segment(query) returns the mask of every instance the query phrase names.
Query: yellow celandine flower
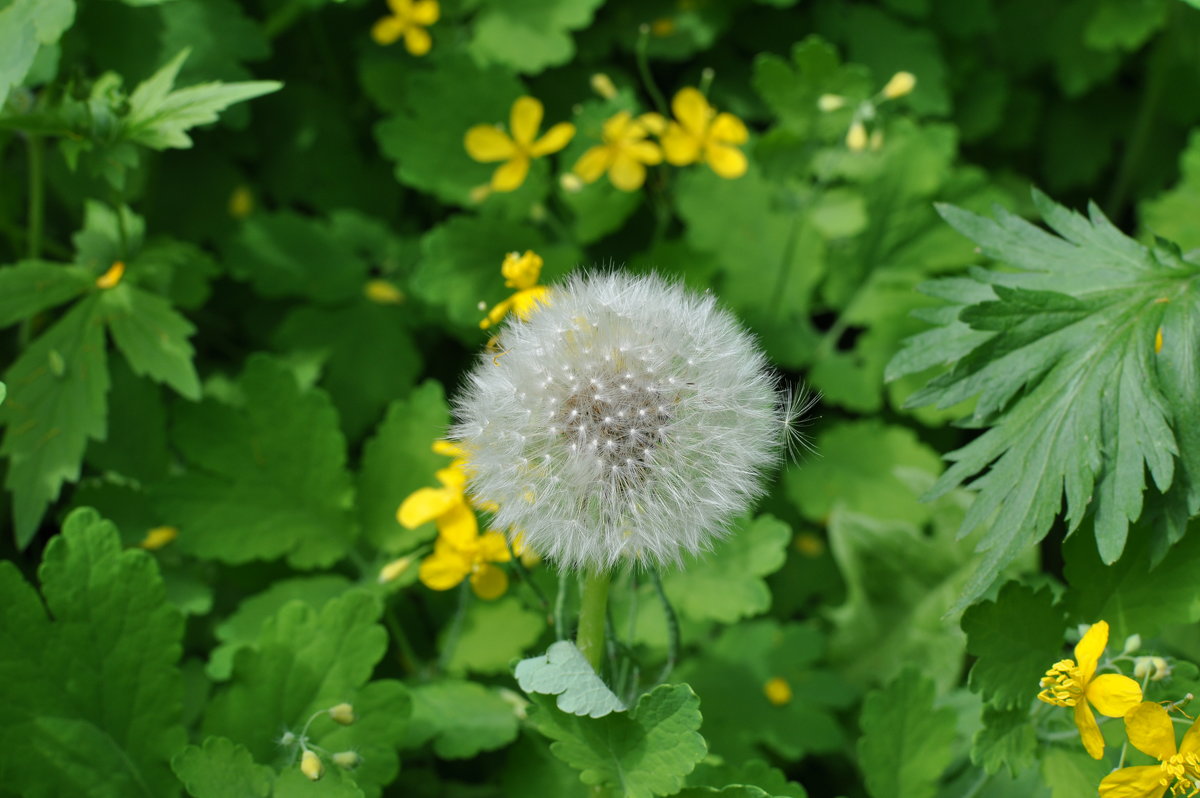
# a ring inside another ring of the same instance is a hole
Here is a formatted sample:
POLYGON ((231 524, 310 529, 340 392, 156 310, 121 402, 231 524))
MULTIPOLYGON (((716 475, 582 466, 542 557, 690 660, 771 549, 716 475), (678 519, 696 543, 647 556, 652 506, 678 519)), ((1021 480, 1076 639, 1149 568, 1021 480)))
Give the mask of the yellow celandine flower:
POLYGON ((387 0, 392 15, 379 19, 372 28, 371 36, 379 45, 389 45, 404 37, 406 50, 413 56, 422 56, 430 51, 432 43, 431 38, 425 28, 436 23, 440 16, 440 8, 437 0, 387 0))
POLYGON ((512 296, 496 304, 480 322, 480 329, 486 329, 498 323, 511 311, 521 321, 527 320, 530 314, 540 304, 548 304, 549 287, 536 284, 545 261, 530 249, 523 254, 514 252, 507 254, 500 268, 507 287, 517 289, 512 296))
POLYGON ((490 184, 493 191, 502 192, 513 191, 525 181, 532 160, 562 150, 575 134, 574 124, 564 122, 554 125, 541 138, 537 137, 544 111, 543 104, 535 98, 524 96, 517 99, 511 108, 508 134, 499 125, 477 125, 467 131, 464 141, 465 150, 473 160, 483 163, 505 161, 494 173, 490 184))
POLYGON ((490 531, 482 535, 476 533, 468 534, 459 530, 450 533, 440 532, 433 553, 422 562, 419 571, 419 580, 428 587, 435 590, 448 590, 461 584, 464 579, 468 579, 476 595, 485 600, 495 599, 507 592, 508 578, 504 570, 492 563, 508 562, 512 557, 502 532, 490 531))
POLYGON ((662 116, 654 113, 643 114, 635 119, 629 111, 620 111, 605 122, 602 128, 603 144, 591 148, 584 153, 575 164, 572 171, 587 183, 592 183, 606 172, 614 186, 623 191, 635 191, 645 183, 647 165, 657 165, 663 161, 662 149, 656 144, 646 140, 649 135, 662 133, 666 125, 662 116))
POLYGON ((178 528, 171 526, 160 526, 148 530, 144 538, 138 545, 141 548, 152 551, 160 549, 172 542, 178 537, 178 528))
POLYGON ((120 261, 115 261, 105 273, 96 279, 95 284, 99 288, 103 290, 111 289, 118 285, 123 277, 126 268, 124 262, 120 261))
POLYGON ((688 86, 676 94, 671 103, 675 120, 669 123, 660 141, 666 161, 678 167, 703 160, 721 177, 731 179, 741 177, 748 169, 747 157, 736 145, 744 144, 748 139, 747 127, 739 118, 727 112, 717 113, 699 90, 688 86))
POLYGON ((1104 749, 1104 740, 1089 704, 1102 714, 1111 717, 1122 717, 1142 700, 1142 689, 1135 680, 1121 674, 1109 673, 1096 676, 1095 671, 1108 640, 1109 628, 1105 621, 1099 621, 1091 626, 1074 649, 1075 659, 1064 659, 1055 664, 1040 681, 1041 690, 1036 697, 1052 705, 1073 708, 1075 721, 1085 748, 1094 759, 1102 758, 1104 749))
POLYGON ((434 452, 455 458, 448 467, 437 471, 435 476, 443 487, 437 488, 421 488, 407 497, 397 510, 397 519, 406 529, 413 529, 430 521, 434 521, 440 535, 448 535, 458 538, 467 538, 477 535, 478 527, 476 516, 465 493, 467 477, 465 452, 459 447, 447 441, 434 441, 432 448, 434 452))
POLYGON ((777 706, 784 706, 791 702, 793 697, 793 693, 789 683, 784 679, 780 677, 775 677, 764 683, 764 694, 770 704, 777 706))
POLYGON ((1099 784, 1100 798, 1160 798, 1169 790, 1173 796, 1194 796, 1200 793, 1200 723, 1195 721, 1185 734, 1181 744, 1176 749, 1174 725, 1165 708, 1155 702, 1143 702, 1123 716, 1129 742, 1141 751, 1159 760, 1158 765, 1124 767, 1109 774, 1099 784))

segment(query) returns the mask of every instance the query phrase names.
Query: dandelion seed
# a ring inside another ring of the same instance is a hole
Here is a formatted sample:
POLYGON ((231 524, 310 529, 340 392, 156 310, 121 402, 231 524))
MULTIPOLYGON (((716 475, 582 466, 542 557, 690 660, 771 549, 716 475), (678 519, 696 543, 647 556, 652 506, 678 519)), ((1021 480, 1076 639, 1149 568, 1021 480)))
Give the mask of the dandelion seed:
POLYGON ((611 273, 578 278, 553 289, 554 304, 540 307, 523 322, 509 321, 497 336, 504 358, 481 357, 456 405, 457 423, 450 433, 468 455, 470 494, 497 504, 494 526, 522 532, 522 540, 548 560, 575 567, 608 568, 620 562, 678 563, 683 554, 707 550, 762 491, 761 476, 780 459, 789 413, 754 339, 708 295, 697 295, 657 277, 611 273))

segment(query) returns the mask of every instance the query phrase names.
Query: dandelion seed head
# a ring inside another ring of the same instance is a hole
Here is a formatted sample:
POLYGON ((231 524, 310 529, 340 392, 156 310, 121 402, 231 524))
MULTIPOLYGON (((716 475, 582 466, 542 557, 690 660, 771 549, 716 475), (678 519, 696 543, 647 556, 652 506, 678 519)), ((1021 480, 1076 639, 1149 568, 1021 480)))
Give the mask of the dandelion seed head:
POLYGON ((761 493, 763 476, 779 461, 796 407, 781 391, 753 337, 708 294, 698 295, 658 277, 609 272, 575 278, 553 289, 550 305, 540 307, 525 321, 507 321, 497 338, 502 357, 482 356, 455 403, 456 423, 450 435, 469 452, 471 495, 498 505, 494 526, 522 531, 524 542, 548 559, 573 568, 607 568, 624 561, 677 564, 684 554, 707 550, 761 493))

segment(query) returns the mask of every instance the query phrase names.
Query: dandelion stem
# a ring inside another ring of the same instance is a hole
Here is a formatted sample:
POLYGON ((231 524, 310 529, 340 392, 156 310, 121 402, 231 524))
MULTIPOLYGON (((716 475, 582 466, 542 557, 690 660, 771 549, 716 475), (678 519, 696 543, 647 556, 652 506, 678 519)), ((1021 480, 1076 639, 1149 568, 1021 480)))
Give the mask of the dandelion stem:
POLYGON ((650 570, 656 592, 663 606, 668 633, 668 645, 667 660, 658 680, 659 683, 665 682, 674 668, 680 646, 680 632, 677 617, 663 587, 660 575, 656 569, 650 570))
POLYGON ((576 644, 594 670, 599 674, 606 650, 607 602, 611 576, 611 572, 604 570, 587 573, 583 584, 576 644))
POLYGON ((448 627, 443 648, 438 663, 440 672, 446 671, 452 659, 461 634, 470 597, 470 588, 468 580, 464 580, 460 586, 457 607, 448 627))
POLYGON ((559 580, 558 587, 555 599, 553 619, 555 631, 556 641, 560 641, 565 639, 565 608, 568 580, 568 571, 564 568, 559 574, 559 580))

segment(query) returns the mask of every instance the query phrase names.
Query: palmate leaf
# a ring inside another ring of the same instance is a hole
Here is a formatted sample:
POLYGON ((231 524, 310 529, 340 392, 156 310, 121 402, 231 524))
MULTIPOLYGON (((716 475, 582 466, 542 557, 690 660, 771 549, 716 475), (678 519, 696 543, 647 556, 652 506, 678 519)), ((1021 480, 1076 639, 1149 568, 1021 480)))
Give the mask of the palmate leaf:
POLYGON ((956 312, 938 315, 940 328, 911 338, 889 367, 889 380, 940 362, 954 367, 908 399, 910 405, 935 403, 942 408, 975 396, 978 404, 962 425, 991 428, 947 458, 953 463, 928 495, 939 496, 967 481, 979 495, 962 523, 962 534, 976 528, 1000 509, 982 545, 988 554, 964 590, 960 606, 980 597, 1005 565, 1044 537, 1066 498, 1065 519, 1070 531, 1090 516, 1101 558, 1110 564, 1122 554, 1130 523, 1142 516, 1146 468, 1163 497, 1156 497, 1157 535, 1167 543, 1180 538, 1187 516, 1200 509, 1200 451, 1187 445, 1200 405, 1194 384, 1200 363, 1200 291, 1195 290, 1200 269, 1163 241, 1151 249, 1121 234, 1094 205, 1086 218, 1065 209, 1035 191, 1034 201, 1054 235, 999 208, 993 220, 951 207, 938 208, 949 223, 1013 270, 973 270, 969 277, 933 282, 932 291, 956 304, 956 312))

